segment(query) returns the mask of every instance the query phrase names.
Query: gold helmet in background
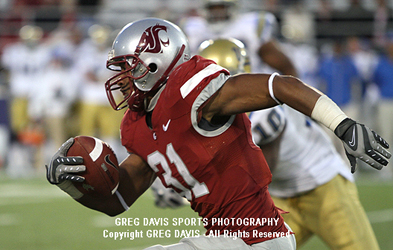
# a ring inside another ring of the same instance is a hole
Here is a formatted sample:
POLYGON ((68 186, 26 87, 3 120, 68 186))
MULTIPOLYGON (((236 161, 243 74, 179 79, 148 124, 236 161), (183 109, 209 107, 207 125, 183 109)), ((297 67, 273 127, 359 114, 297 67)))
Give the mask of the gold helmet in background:
POLYGON ((44 33, 43 29, 41 27, 34 25, 24 25, 19 31, 19 36, 22 41, 28 46, 30 47, 34 47, 38 45, 41 41, 43 39, 44 33))
POLYGON ((229 70, 232 75, 247 72, 251 72, 249 58, 246 51, 244 44, 240 41, 236 39, 232 38, 224 39, 208 40, 202 42, 199 48, 198 54, 203 57, 215 61, 219 65, 229 70))
POLYGON ((102 46, 106 48, 106 46, 110 46, 112 41, 110 38, 111 38, 111 34, 112 30, 109 26, 106 25, 94 24, 88 28, 88 35, 97 46, 102 46))

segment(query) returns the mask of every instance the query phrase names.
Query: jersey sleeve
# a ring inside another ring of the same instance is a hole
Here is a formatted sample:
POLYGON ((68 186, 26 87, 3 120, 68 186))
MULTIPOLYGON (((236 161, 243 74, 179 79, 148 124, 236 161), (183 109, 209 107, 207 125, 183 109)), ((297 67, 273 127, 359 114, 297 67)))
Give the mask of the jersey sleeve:
POLYGON ((210 96, 206 96, 205 101, 213 95, 226 81, 229 76, 229 72, 224 68, 218 65, 212 61, 204 58, 197 55, 193 57, 188 61, 184 63, 174 70, 169 77, 167 84, 166 89, 162 94, 169 106, 177 106, 176 112, 180 115, 185 112, 188 112, 193 105, 196 99, 202 92, 206 92, 207 87, 210 96), (220 80, 212 81, 216 78, 220 80))
POLYGON ((261 110, 253 112, 250 115, 251 125, 251 129, 254 142, 258 145, 264 145, 269 143, 275 140, 283 131, 285 127, 286 123, 285 114, 283 108, 280 106, 276 106, 276 107, 268 109, 261 110))
MULTIPOLYGON (((174 118, 179 117, 186 114, 190 117, 190 121, 195 130, 206 137, 209 133, 213 136, 221 133, 229 127, 225 124, 220 129, 216 128, 212 131, 207 132, 198 125, 201 119, 201 114, 200 110, 207 102, 210 98, 214 96, 225 83, 230 76, 229 71, 218 65, 213 61, 204 58, 197 55, 190 59, 188 62, 184 63, 170 75, 165 91, 160 95, 165 98, 167 106, 176 107, 167 112, 171 112, 170 116, 174 118)), ((229 122, 234 121, 231 118, 229 122)))

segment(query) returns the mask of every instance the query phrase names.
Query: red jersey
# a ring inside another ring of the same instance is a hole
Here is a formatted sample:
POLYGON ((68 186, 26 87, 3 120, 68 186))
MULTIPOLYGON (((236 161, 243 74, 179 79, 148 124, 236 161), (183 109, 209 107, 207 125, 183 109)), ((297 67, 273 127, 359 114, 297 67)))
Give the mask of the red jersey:
POLYGON ((205 226, 207 230, 206 235, 215 234, 238 233, 245 242, 250 245, 275 237, 262 233, 271 232, 287 232, 279 209, 275 207, 266 187, 271 181, 271 173, 261 150, 253 143, 250 130, 251 124, 246 114, 233 115, 224 125, 214 129, 204 130, 198 126, 200 119, 198 111, 202 105, 222 87, 228 77, 228 71, 211 61, 195 55, 193 58, 177 67, 170 75, 165 87, 160 96, 152 113, 151 120, 152 128, 148 127, 145 116, 128 110, 123 119, 121 126, 121 133, 122 143, 128 151, 136 154, 143 158, 155 172, 165 186, 172 188, 184 196, 190 201, 192 209, 204 218, 205 226), (267 219, 276 222, 268 224, 267 219))

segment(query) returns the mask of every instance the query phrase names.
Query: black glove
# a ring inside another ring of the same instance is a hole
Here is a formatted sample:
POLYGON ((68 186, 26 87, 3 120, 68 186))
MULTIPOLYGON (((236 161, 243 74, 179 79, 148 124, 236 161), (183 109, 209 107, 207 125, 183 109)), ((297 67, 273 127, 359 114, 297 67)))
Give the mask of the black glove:
POLYGON ((74 142, 74 138, 71 138, 62 145, 52 158, 49 167, 46 164, 46 176, 48 181, 52 184, 56 185, 65 192, 75 199, 82 197, 84 195, 76 188, 75 188, 72 182, 82 182, 85 180, 84 177, 75 174, 83 172, 87 169, 83 164, 83 158, 78 156, 79 157, 66 157, 67 152, 74 142))
POLYGON ((388 164, 388 160, 391 156, 391 153, 387 149, 389 148, 389 144, 380 136, 376 133, 364 125, 357 123, 351 119, 346 118, 337 126, 334 132, 344 143, 345 152, 350 162, 351 166, 351 172, 354 173, 357 167, 356 164, 356 158, 358 158, 374 168, 380 170, 388 164))

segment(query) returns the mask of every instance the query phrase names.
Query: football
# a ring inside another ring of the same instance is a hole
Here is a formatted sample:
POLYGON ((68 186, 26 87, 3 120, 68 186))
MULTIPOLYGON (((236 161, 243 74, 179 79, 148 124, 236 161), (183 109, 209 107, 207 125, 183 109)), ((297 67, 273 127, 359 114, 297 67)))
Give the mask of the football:
POLYGON ((119 176, 118 161, 114 152, 107 143, 94 137, 86 136, 78 136, 74 138, 74 142, 67 152, 67 156, 82 156, 87 170, 79 174, 79 175, 85 178, 85 182, 79 183, 75 182, 74 186, 84 194, 85 194, 97 197, 107 197, 113 195, 116 191, 119 184, 119 176))

